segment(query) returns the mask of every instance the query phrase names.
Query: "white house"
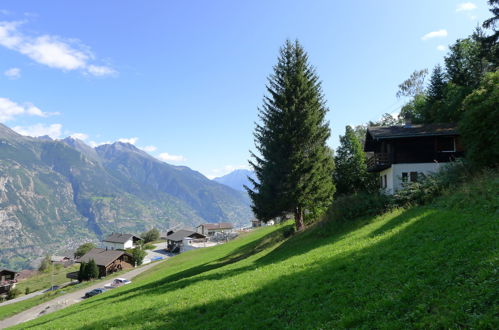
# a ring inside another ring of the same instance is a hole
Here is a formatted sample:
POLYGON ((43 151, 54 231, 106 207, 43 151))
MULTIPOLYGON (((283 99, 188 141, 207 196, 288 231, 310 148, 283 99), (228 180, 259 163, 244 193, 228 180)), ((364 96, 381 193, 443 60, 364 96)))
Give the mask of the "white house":
POLYGON ((367 171, 379 174, 380 186, 386 193, 392 194, 403 187, 404 182, 416 182, 420 176, 436 172, 445 164, 463 155, 463 149, 460 142, 460 138, 455 124, 439 124, 417 125, 407 124, 403 126, 389 126, 369 127, 366 133, 364 151, 371 154, 367 161, 367 171))
POLYGON ((113 233, 105 238, 102 242, 102 248, 109 250, 125 250, 131 248, 135 248, 137 243, 143 238, 130 234, 117 233, 113 233))

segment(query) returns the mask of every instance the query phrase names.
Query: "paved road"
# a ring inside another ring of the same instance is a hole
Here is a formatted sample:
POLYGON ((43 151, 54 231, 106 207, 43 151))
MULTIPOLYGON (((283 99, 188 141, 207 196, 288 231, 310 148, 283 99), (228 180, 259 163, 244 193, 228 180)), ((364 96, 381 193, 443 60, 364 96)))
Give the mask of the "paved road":
MULTIPOLYGON (((113 278, 100 281, 93 285, 80 290, 62 295, 55 299, 41 304, 6 319, 0 321, 0 329, 2 329, 34 319, 42 315, 45 315, 82 301, 85 293, 96 288, 101 288, 113 278)), ((155 262, 133 270, 127 273, 119 275, 121 277, 130 280, 139 274, 168 259, 165 259, 158 262, 155 262)))
POLYGON ((0 308, 6 305, 7 305, 21 301, 37 296, 43 294, 46 289, 45 289, 43 290, 42 290, 30 293, 31 294, 26 295, 0 303, 0 308))

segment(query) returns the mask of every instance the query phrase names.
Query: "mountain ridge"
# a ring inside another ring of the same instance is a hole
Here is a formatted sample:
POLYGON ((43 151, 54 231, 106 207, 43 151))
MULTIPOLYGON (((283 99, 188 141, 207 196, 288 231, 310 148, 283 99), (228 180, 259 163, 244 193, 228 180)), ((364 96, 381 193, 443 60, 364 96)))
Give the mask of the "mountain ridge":
POLYGON ((60 140, 39 139, 20 135, 4 125, 0 125, 0 236, 5 238, 6 244, 0 247, 0 266, 23 268, 33 259, 45 253, 53 253, 59 249, 73 248, 85 241, 96 241, 111 231, 141 232, 154 226, 163 229, 176 225, 193 226, 206 222, 230 221, 239 224, 247 223, 251 218, 248 198, 245 194, 210 180, 198 172, 184 166, 174 166, 161 161, 130 144, 119 142, 92 148, 80 140, 71 137, 60 140))

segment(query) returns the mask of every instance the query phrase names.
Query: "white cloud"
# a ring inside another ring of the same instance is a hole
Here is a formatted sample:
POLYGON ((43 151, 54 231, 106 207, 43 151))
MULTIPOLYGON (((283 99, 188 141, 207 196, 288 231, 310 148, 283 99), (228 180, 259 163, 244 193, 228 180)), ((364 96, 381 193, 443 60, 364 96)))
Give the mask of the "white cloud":
POLYGON ((477 7, 474 3, 470 2, 466 2, 457 5, 456 10, 457 12, 464 11, 468 11, 476 9, 477 7))
POLYGON ((447 30, 443 29, 435 31, 433 31, 428 33, 421 37, 422 40, 427 40, 432 38, 441 37, 446 37, 448 34, 447 30))
POLYGON ((156 157, 159 159, 164 161, 179 162, 185 161, 187 159, 183 156, 181 155, 171 155, 165 152, 166 153, 161 153, 156 157))
POLYGON ((53 68, 61 69, 66 71, 79 70, 97 76, 109 75, 115 73, 114 69, 104 66, 99 66, 88 63, 95 58, 95 57, 88 47, 74 40, 69 40, 53 35, 43 35, 36 37, 29 36, 19 31, 19 27, 25 22, 8 22, 4 21, 0 23, 0 45, 25 55, 37 62, 53 68))
POLYGON ((439 45, 435 48, 439 51, 444 51, 448 48, 444 45, 439 45))
POLYGON ((157 150, 157 147, 150 145, 152 146, 147 146, 140 148, 143 150, 148 152, 152 152, 157 150))
POLYGON ((11 79, 17 79, 21 77, 21 69, 17 68, 10 68, 4 72, 4 75, 11 79))
POLYGON ((3 122, 11 120, 20 115, 27 115, 43 117, 47 117, 51 115, 55 115, 59 113, 54 113, 44 112, 37 107, 31 104, 32 103, 19 104, 7 98, 0 98, 0 122, 3 122))
POLYGON ((89 73, 95 76, 101 76, 112 75, 116 73, 114 70, 108 67, 104 66, 89 65, 88 68, 87 67, 89 73))
POLYGON ((88 139, 89 136, 87 134, 83 133, 75 133, 70 135, 72 138, 77 139, 84 141, 84 140, 88 139))
POLYGON ((30 136, 35 137, 47 135, 54 139, 60 138, 61 134, 62 124, 57 124, 45 125, 40 123, 30 126, 16 126, 12 129, 22 135, 30 136))
POLYGON ((137 137, 133 137, 131 138, 121 138, 117 140, 118 142, 127 143, 134 145, 135 145, 138 139, 137 137))

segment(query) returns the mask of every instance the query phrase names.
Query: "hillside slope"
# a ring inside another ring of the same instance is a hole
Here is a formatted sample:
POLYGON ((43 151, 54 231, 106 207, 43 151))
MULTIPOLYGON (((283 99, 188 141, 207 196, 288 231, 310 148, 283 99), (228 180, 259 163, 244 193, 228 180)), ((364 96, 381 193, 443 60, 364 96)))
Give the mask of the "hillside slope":
POLYGON ((243 186, 247 186, 253 188, 253 184, 249 181, 248 177, 253 178, 251 179, 256 179, 256 176, 254 172, 249 170, 243 169, 239 169, 231 172, 223 176, 219 177, 213 179, 213 181, 223 184, 232 188, 239 191, 246 191, 243 186))
POLYGON ((225 245, 191 251, 176 257, 135 279, 133 284, 108 292, 79 304, 21 325, 38 328, 132 328, 136 329, 183 328, 403 328, 411 327, 432 328, 498 328, 497 301, 498 233, 499 181, 496 176, 490 176, 462 188, 428 206, 396 211, 377 217, 360 220, 343 225, 323 223, 288 239, 284 238, 289 226, 265 227, 225 245))
POLYGON ((0 123, 0 235, 3 243, 0 247, 0 266, 18 269, 26 267, 29 261, 46 253, 53 254, 60 250, 74 249, 84 241, 97 240, 108 233, 115 231, 141 232, 154 226, 163 229, 176 225, 191 226, 206 222, 232 222, 245 225, 252 217, 247 195, 212 181, 187 167, 175 166, 160 161, 132 145, 118 142, 101 146, 95 149, 76 139, 69 138, 59 141, 48 138, 32 138, 20 135, 0 123))

